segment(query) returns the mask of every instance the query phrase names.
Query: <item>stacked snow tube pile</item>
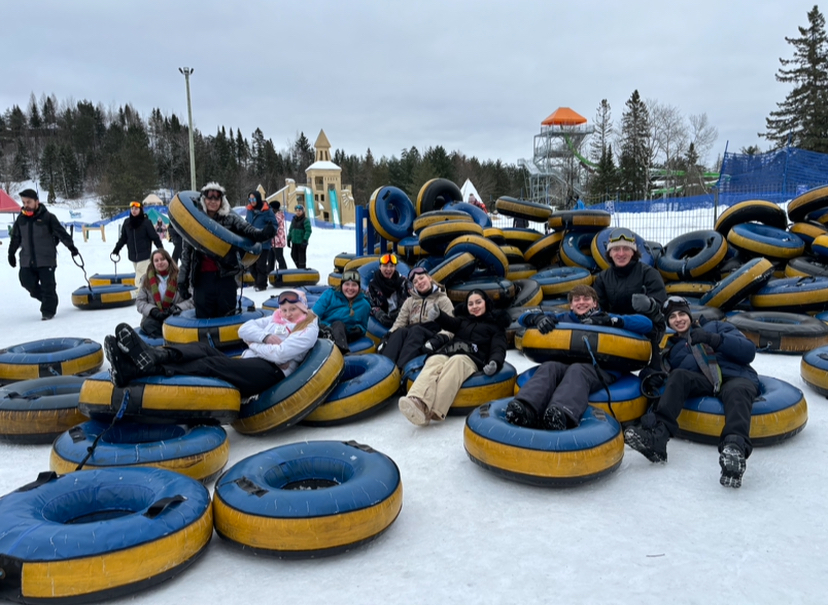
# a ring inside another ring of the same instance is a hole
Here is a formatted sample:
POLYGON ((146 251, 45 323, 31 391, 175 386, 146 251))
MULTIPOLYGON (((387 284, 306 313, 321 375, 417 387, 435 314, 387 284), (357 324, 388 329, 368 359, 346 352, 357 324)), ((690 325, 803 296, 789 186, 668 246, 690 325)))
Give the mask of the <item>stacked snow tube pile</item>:
POLYGON ((134 305, 137 294, 137 289, 133 286, 121 284, 116 285, 94 286, 84 286, 74 291, 71 296, 72 304, 76 307, 83 310, 95 310, 124 307, 134 305))
POLYGON ((0 439, 11 442, 27 444, 51 443, 61 433, 83 422, 86 418, 78 409, 80 391, 85 379, 77 376, 54 376, 16 382, 0 388, 0 439))
POLYGON ((229 469, 216 483, 213 507, 217 534, 231 544, 254 552, 284 558, 310 558, 342 553, 377 538, 391 526, 401 511, 403 499, 402 484, 398 467, 390 458, 368 446, 354 442, 312 441, 275 447, 246 458, 229 469))
POLYGON ((89 339, 67 337, 44 339, 16 345, 0 350, 0 383, 63 375, 77 375, 93 372, 102 366, 103 352, 100 344, 89 339))

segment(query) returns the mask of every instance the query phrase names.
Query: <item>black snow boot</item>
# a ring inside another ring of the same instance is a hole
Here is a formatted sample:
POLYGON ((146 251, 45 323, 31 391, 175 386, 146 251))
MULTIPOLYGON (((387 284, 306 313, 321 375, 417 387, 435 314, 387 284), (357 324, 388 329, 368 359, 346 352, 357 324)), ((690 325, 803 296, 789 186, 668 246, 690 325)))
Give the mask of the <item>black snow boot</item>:
POLYGON ((567 426, 566 414, 558 407, 550 405, 543 414, 543 429, 550 431, 561 431, 566 430, 567 426))
POLYGON ((720 485, 736 488, 741 487, 742 477, 746 469, 746 459, 744 453, 737 445, 731 443, 724 446, 720 454, 719 461, 721 469, 720 485))
POLYGON ((511 424, 518 426, 530 428, 534 428, 537 422, 537 418, 533 409, 522 402, 518 400, 513 400, 508 403, 505 413, 505 419, 511 424))
POLYGON ((624 439, 626 444, 643 455, 653 463, 663 463, 667 461, 667 451, 666 447, 670 437, 669 432, 664 424, 656 419, 653 414, 645 414, 640 425, 632 426, 626 429, 624 433, 624 439))
POLYGON ((155 373, 157 366, 172 360, 173 352, 163 347, 153 347, 149 345, 136 333, 132 327, 125 323, 117 325, 115 332, 118 346, 134 363, 140 371, 150 374, 155 373))
POLYGON ((120 388, 124 388, 133 380, 142 376, 143 374, 128 356, 122 352, 115 337, 108 334, 104 341, 104 353, 110 365, 110 378, 115 387, 120 388))

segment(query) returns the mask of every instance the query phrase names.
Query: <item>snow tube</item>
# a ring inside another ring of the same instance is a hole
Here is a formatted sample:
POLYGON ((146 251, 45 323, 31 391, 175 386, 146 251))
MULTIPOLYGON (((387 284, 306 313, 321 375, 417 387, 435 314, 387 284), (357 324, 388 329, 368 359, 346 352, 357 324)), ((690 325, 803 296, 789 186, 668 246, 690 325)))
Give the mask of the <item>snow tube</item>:
POLYGON ((348 355, 354 355, 371 354, 376 352, 376 342, 368 336, 366 331, 366 335, 354 341, 349 343, 349 351, 348 355))
POLYGON ((346 551, 377 538, 393 524, 402 509, 402 483, 398 467, 390 458, 368 446, 354 442, 312 441, 279 446, 251 456, 234 465, 217 481, 213 506, 216 530, 223 539, 261 554, 274 555, 281 558, 304 558, 331 555, 346 551))
POLYGON ((750 297, 750 305, 757 310, 771 310, 796 313, 825 310, 828 306, 828 277, 804 277, 802 278, 793 278, 773 279, 769 281, 759 290, 750 297))
POLYGON ((317 269, 307 268, 305 269, 278 269, 269 273, 268 280, 271 286, 278 288, 291 288, 299 286, 313 286, 319 283, 320 275, 317 269))
POLYGON ((134 326, 133 328, 137 335, 146 343, 151 346, 164 346, 164 341, 163 337, 159 338, 152 338, 139 326, 134 326))
POLYGON ((369 200, 368 206, 371 222, 377 232, 383 238, 389 241, 397 242, 403 238, 412 234, 413 223, 415 216, 415 209, 412 203, 404 191, 396 187, 390 186, 384 186, 375 190, 369 200))
POLYGON ((476 265, 476 259, 470 252, 462 252, 449 257, 429 271, 429 274, 433 280, 441 284, 448 285, 463 281, 471 276, 475 269, 476 265))
POLYGON ((543 293, 538 282, 532 279, 523 279, 513 281, 516 291, 516 293, 510 305, 510 308, 519 307, 532 307, 540 305, 543 299, 543 293))
POLYGON ((37 480, 0 498, 0 524, 4 529, 0 538, 0 556, 4 571, 0 597, 18 602, 72 604, 115 599, 154 585, 177 575, 197 559, 212 538, 213 518, 209 492, 201 483, 168 470, 145 468, 96 470, 59 477, 54 473, 41 473, 37 480))
POLYGON ((351 261, 362 257, 361 255, 345 253, 341 253, 334 257, 334 271, 338 273, 343 273, 347 264, 351 261))
POLYGON ((775 203, 763 200, 747 200, 736 204, 730 207, 721 214, 716 221, 714 229, 726 238, 733 227, 743 223, 756 222, 785 231, 788 222, 785 210, 775 203))
POLYGON ((532 278, 538 271, 536 267, 528 263, 518 263, 516 264, 510 264, 505 277, 508 281, 524 280, 532 278))
POLYGON ((161 468, 176 472, 205 483, 212 481, 221 471, 229 458, 229 444, 225 430, 221 427, 200 425, 192 427, 174 424, 136 424, 119 422, 112 425, 92 420, 76 426, 61 434, 53 443, 50 460, 50 469, 62 475, 75 471, 80 463, 84 461, 95 440, 100 438, 91 455, 84 464, 83 470, 118 467, 146 467, 161 468))
POLYGON ((560 257, 562 262, 566 265, 572 267, 581 267, 593 272, 597 272, 598 266, 591 253, 591 249, 592 243, 596 235, 595 231, 585 231, 580 230, 566 232, 560 246, 560 257))
POLYGON ((232 424, 233 428, 245 435, 261 435, 293 426, 309 414, 321 403, 336 386, 344 370, 344 358, 332 342, 326 339, 320 339, 308 353, 298 368, 291 374, 273 387, 252 398, 242 406, 237 419, 232 424))
POLYGON ((173 225, 187 243, 202 252, 231 264, 239 262, 246 267, 254 263, 261 252, 261 245, 231 231, 209 217, 201 210, 199 201, 201 194, 195 191, 182 191, 175 195, 168 206, 168 214, 173 225))
POLYGON ((811 252, 819 261, 824 262, 828 261, 828 235, 820 235, 815 238, 811 244, 811 252))
POLYGON ((538 283, 541 287, 544 297, 551 296, 564 295, 577 285, 592 285, 594 277, 588 270, 580 267, 561 267, 540 271, 531 278, 538 283))
POLYGON ((79 395, 84 378, 73 376, 55 376, 17 382, 0 388, 0 440, 28 444, 37 444, 50 443, 61 433, 82 422, 87 418, 78 410, 79 395))
POLYGON ((665 285, 665 289, 668 296, 674 295, 692 299, 697 299, 709 293, 717 285, 712 282, 691 282, 670 282, 665 285))
POLYGON ((522 250, 516 246, 508 245, 499 245, 499 246, 506 257, 510 265, 514 263, 517 264, 526 262, 525 256, 522 250))
POLYGON ((453 240, 447 247, 445 253, 447 257, 458 253, 467 252, 471 253, 478 261, 481 265, 486 267, 491 274, 498 277, 504 277, 508 269, 509 264, 505 255, 498 246, 480 235, 463 235, 453 240))
POLYGON ((419 234, 420 247, 429 254, 436 256, 443 256, 448 245, 457 238, 461 236, 472 235, 482 236, 483 230, 480 226, 474 223, 469 223, 452 221, 437 223, 424 228, 419 234))
MULTIPOLYGON (((559 253, 564 236, 564 232, 553 232, 539 239, 530 245, 523 253, 523 257, 525 261, 530 263, 539 269, 543 269, 551 264, 558 253, 559 253)), ((524 261, 514 261, 518 263, 524 261)))
MULTIPOLYGON (((481 371, 476 372, 464 381, 449 410, 448 415, 465 415, 484 403, 504 397, 510 396, 514 391, 517 372, 514 366, 505 362, 499 371, 491 376, 487 376, 481 371)), ((417 357, 408 363, 403 370, 406 392, 410 389, 425 364, 427 357, 423 355, 417 357)))
POLYGON ((103 364, 103 352, 100 344, 89 339, 75 338, 49 338, 16 345, 0 350, 0 381, 7 382, 59 375, 74 375, 96 371, 103 364))
POLYGON ((447 287, 446 292, 449 299, 454 303, 464 303, 470 291, 477 289, 483 290, 497 307, 504 308, 509 306, 514 299, 516 290, 515 285, 510 281, 505 279, 481 278, 454 284, 447 287))
POLYGON ((810 190, 798 196, 789 202, 787 209, 788 216, 791 222, 800 222, 805 220, 808 214, 821 210, 828 207, 828 186, 821 186, 810 190))
POLYGON ((727 251, 727 242, 721 234, 712 230, 699 230, 682 235, 670 241, 665 247, 657 262, 657 268, 665 278, 674 281, 686 280, 701 276, 715 269, 724 258, 727 251))
POLYGON ((701 297, 699 302, 704 305, 719 308, 725 311, 730 311, 756 291, 760 290, 771 278, 774 268, 771 262, 763 258, 755 258, 748 262, 719 282, 708 292, 701 297))
POLYGON ((134 305, 137 294, 137 290, 134 286, 120 285, 112 285, 108 286, 96 286, 92 288, 86 286, 79 288, 72 293, 71 298, 73 306, 83 310, 93 310, 124 307, 134 305))
MULTIPOLYGON (((807 404, 802 392, 791 384, 772 377, 759 375, 760 395, 753 403, 751 419, 750 436, 753 445, 758 446, 774 444, 794 436, 804 428, 808 418, 807 404)), ((723 405, 720 399, 712 397, 688 398, 678 418, 679 429, 678 436, 693 441, 718 445, 725 422, 723 405)))
POLYGON ((828 324, 812 316, 791 313, 759 311, 757 312, 741 312, 728 317, 727 321, 736 327, 750 340, 755 344, 759 352, 791 354, 802 354, 822 346, 828 345, 828 324))
MULTIPOLYGON (((600 269, 603 270, 610 268, 610 260, 607 251, 607 245, 613 228, 606 228, 597 233, 592 240, 590 248, 591 256, 600 269)), ((655 259, 647 242, 637 234, 633 232, 637 249, 641 257, 639 261, 650 266, 655 266, 655 259)))
POLYGON ((423 185, 418 193, 416 204, 416 214, 419 216, 425 213, 441 209, 450 202, 462 200, 462 194, 460 188, 453 182, 447 179, 441 178, 436 178, 428 181, 423 185))
POLYGON ((566 230, 574 228, 587 227, 594 227, 605 228, 610 226, 611 222, 611 214, 603 210, 571 210, 567 211, 552 212, 548 220, 548 224, 551 229, 556 230, 566 230))
POLYGON ((444 210, 460 211, 466 213, 472 218, 474 223, 475 223, 483 229, 492 228, 492 222, 490 217, 487 212, 472 203, 462 202, 453 202, 445 205, 444 210))
POLYGON ((400 388, 400 372, 392 360, 376 353, 357 356, 345 356, 344 370, 339 382, 322 404, 307 416, 302 422, 311 426, 329 426, 343 424, 372 414, 388 403, 400 388))
POLYGON ((785 268, 785 277, 806 277, 810 276, 817 277, 828 277, 828 264, 807 256, 802 256, 789 260, 785 268))
POLYGON ((590 408, 585 412, 578 427, 564 431, 548 431, 519 427, 508 423, 505 418, 506 407, 511 398, 504 398, 481 406, 467 417, 464 432, 464 448, 472 461, 502 477, 537 486, 565 486, 585 483, 612 472, 620 466, 624 451, 624 444, 619 423, 602 411, 590 408))
POLYGON ((157 422, 192 424, 203 423, 228 423, 237 417, 241 403, 239 391, 231 384, 215 378, 188 376, 155 376, 136 379, 125 388, 116 388, 111 382, 109 372, 105 371, 89 377, 82 386, 78 406, 81 412, 92 419, 110 421, 126 405, 122 415, 125 420, 133 422, 145 422, 149 420, 157 422))
POLYGON ((803 355, 800 366, 801 377, 806 384, 822 395, 828 396, 828 346, 824 346, 813 350, 803 355))
POLYGON ((484 229, 484 237, 490 240, 494 243, 500 246, 504 246, 506 242, 505 236, 502 230, 498 228, 491 227, 484 229))
POLYGON ((828 235, 828 229, 822 224, 815 221, 806 221, 792 224, 788 230, 793 234, 798 235, 805 243, 807 251, 815 239, 822 235, 828 235))
POLYGON ((495 203, 495 207, 498 213, 510 217, 536 222, 546 222, 549 218, 551 214, 551 208, 547 205, 528 201, 507 196, 500 196, 495 203))
POLYGON ((565 363, 593 363, 592 354, 604 370, 633 371, 642 369, 650 361, 651 347, 650 341, 644 336, 625 330, 610 327, 563 323, 559 323, 554 330, 544 336, 535 328, 525 330, 521 342, 523 354, 533 361, 540 363, 547 361, 559 361, 565 363))
POLYGON ((214 318, 195 318, 195 310, 187 310, 176 316, 172 316, 165 320, 162 328, 165 344, 184 344, 196 342, 201 342, 216 348, 223 348, 244 343, 237 333, 239 329, 247 320, 259 319, 267 315, 263 310, 249 310, 229 316, 214 318))
POLYGON ((525 252, 532 245, 545 236, 537 230, 526 228, 507 228, 502 230, 505 240, 505 244, 514 246, 525 252))
POLYGON ((410 236, 399 241, 396 248, 398 255, 403 258, 409 263, 413 263, 425 255, 425 253, 419 244, 419 238, 416 236, 410 236))
POLYGON ((776 259, 790 259, 804 254, 805 248, 805 243, 798 235, 783 230, 756 223, 746 223, 733 226, 727 236, 728 243, 749 255, 766 257, 776 259))
POLYGON ((419 234, 423 229, 431 225, 444 222, 460 222, 473 223, 474 219, 470 214, 457 210, 449 210, 445 209, 423 213, 414 219, 413 224, 413 230, 415 234, 419 234))
POLYGON ((89 277, 89 285, 93 287, 100 286, 116 285, 135 286, 135 273, 115 274, 95 274, 89 277))

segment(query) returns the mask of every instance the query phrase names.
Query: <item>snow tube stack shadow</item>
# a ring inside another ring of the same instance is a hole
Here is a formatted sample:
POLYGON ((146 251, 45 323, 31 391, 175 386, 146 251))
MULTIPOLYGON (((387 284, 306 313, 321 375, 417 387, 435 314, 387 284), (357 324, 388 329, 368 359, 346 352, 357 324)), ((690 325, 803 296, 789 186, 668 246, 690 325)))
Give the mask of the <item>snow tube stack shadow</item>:
POLYGON ((828 396, 828 346, 824 346, 813 350, 805 354, 802 358, 800 366, 800 371, 801 377, 805 383, 822 395, 828 396))
POLYGON ((299 367, 290 375, 273 387, 250 399, 242 406, 237 419, 232 424, 233 428, 245 435, 261 435, 293 426, 312 412, 316 407, 322 403, 338 382, 344 370, 344 357, 331 341, 321 338, 308 353, 299 367))
MULTIPOLYGON (((750 438, 754 446, 771 445, 795 436, 804 428, 808 418, 807 404, 801 390, 786 382, 772 377, 759 375, 760 395, 754 402, 751 415, 750 438)), ((678 418, 679 429, 678 436, 696 442, 712 444, 718 444, 725 422, 723 405, 720 399, 712 397, 688 398, 678 418)))
POLYGON ((17 382, 0 388, 0 440, 26 444, 36 444, 51 443, 57 436, 87 419, 78 409, 79 394, 85 378, 73 376, 56 376, 17 382))
POLYGON ((245 237, 235 234, 209 217, 199 207, 201 193, 194 191, 182 191, 175 195, 168 206, 170 220, 185 241, 199 251, 228 263, 240 262, 245 268, 255 262, 261 252, 261 245, 245 237))
POLYGON ((82 287, 74 291, 71 296, 72 305, 82 310, 94 310, 125 307, 134 305, 137 294, 137 290, 134 286, 122 285, 96 286, 91 288, 87 286, 82 287))
POLYGON ((673 281, 690 280, 706 274, 714 270, 725 257, 727 250, 727 242, 721 234, 712 230, 699 230, 682 235, 670 241, 665 247, 657 262, 657 268, 665 279, 673 281))
POLYGON ((195 318, 195 310, 187 310, 176 316, 169 317, 163 324, 162 329, 165 343, 169 345, 199 342, 210 345, 212 347, 222 349, 243 344, 243 340, 239 337, 238 330, 247 321, 264 317, 268 314, 261 310, 252 310, 228 316, 215 318, 195 318))
POLYGON ((67 337, 44 339, 16 345, 0 350, 0 382, 5 383, 15 381, 62 375, 75 375, 92 372, 100 368, 103 362, 103 352, 100 344, 89 339, 67 337))
POLYGON ((82 413, 95 420, 110 421, 125 404, 123 417, 126 421, 139 422, 147 421, 188 424, 209 423, 227 424, 237 417, 241 403, 239 391, 231 384, 215 378, 188 376, 155 376, 135 379, 126 388, 116 388, 111 382, 109 372, 105 371, 88 377, 81 388, 78 406, 82 413))
POLYGON ((396 464, 385 455, 357 442, 312 441, 275 447, 247 458, 234 465, 217 481, 213 506, 216 530, 223 539, 256 553, 272 555, 282 558, 306 558, 326 556, 344 552, 377 538, 392 525, 401 511, 403 498, 401 477, 396 464))
POLYGON ((708 292, 702 296, 699 302, 706 306, 718 308, 724 311, 730 311, 756 291, 760 290, 772 277, 774 269, 773 265, 769 260, 762 258, 755 258, 748 262, 719 282, 708 292))
POLYGON ((416 213, 418 216, 428 212, 440 210, 448 203, 463 200, 461 189, 453 182, 447 179, 441 178, 436 178, 428 181, 422 186, 418 194, 415 206, 416 213))
POLYGON ((368 203, 370 219, 372 224, 379 235, 388 241, 397 242, 412 234, 415 211, 414 206, 403 190, 389 185, 375 190, 371 196, 368 203))
POLYGON ((566 486, 584 483, 612 472, 620 466, 624 451, 624 443, 619 423, 602 411, 592 408, 587 409, 578 427, 564 431, 548 431, 519 427, 506 422, 505 411, 510 398, 505 398, 483 405, 468 416, 464 431, 464 444, 466 452, 473 462, 502 477, 537 486, 566 486))
POLYGON ((652 346, 649 340, 643 336, 629 331, 610 327, 563 323, 559 323, 554 330, 544 336, 535 328, 525 330, 521 342, 521 347, 524 355, 535 362, 556 361, 567 363, 592 363, 592 355, 605 370, 632 371, 643 369, 650 360, 652 346))
POLYGON ((85 460, 89 449, 98 437, 102 435, 92 454, 85 462, 82 470, 121 467, 147 467, 160 468, 180 473, 193 479, 206 483, 214 479, 221 471, 229 458, 229 444, 225 430, 221 427, 200 425, 194 427, 172 424, 136 424, 120 422, 113 425, 92 420, 76 426, 60 435, 53 443, 50 459, 50 469, 62 475, 76 471, 79 464, 85 460))
POLYGON ((802 354, 817 348, 828 345, 828 324, 816 318, 801 314, 762 311, 758 312, 741 312, 728 317, 728 321, 741 331, 757 348, 759 352, 791 354, 802 354))
POLYGON ((268 274, 268 280, 271 286, 278 288, 291 288, 301 286, 313 286, 317 285, 320 279, 320 273, 315 269, 277 269, 268 274))
POLYGON ((307 416, 302 423, 311 426, 329 426, 342 424, 356 420, 376 412, 391 400, 399 390, 400 382, 399 370, 391 359, 375 354, 364 354, 357 356, 350 355, 345 357, 343 373, 338 383, 322 404, 307 416))
POLYGON ((135 273, 126 273, 124 274, 95 274, 89 277, 89 285, 93 287, 100 286, 118 285, 131 286, 136 286, 135 281, 135 273))
POLYGON ((140 468, 120 469, 95 470, 59 477, 53 473, 41 473, 37 480, 0 498, 0 524, 4 529, 0 541, 0 559, 3 563, 4 574, 0 598, 26 603, 82 603, 115 599, 154 585, 177 575, 196 560, 212 538, 213 517, 209 491, 201 484, 183 475, 160 469, 140 468))

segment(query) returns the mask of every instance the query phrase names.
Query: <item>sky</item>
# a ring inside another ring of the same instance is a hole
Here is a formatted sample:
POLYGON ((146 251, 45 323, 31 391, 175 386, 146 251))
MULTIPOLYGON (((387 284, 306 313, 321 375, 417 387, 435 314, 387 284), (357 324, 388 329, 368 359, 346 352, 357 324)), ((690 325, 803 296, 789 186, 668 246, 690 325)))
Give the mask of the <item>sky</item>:
POLYGON ((287 148, 302 131, 313 143, 322 128, 334 148, 361 155, 370 147, 375 157, 396 155, 413 145, 422 151, 437 144, 475 157, 512 163, 532 156, 532 137, 540 130, 540 122, 560 106, 569 106, 592 121, 601 99, 608 99, 616 126, 634 89, 645 99, 677 107, 684 116, 705 114, 720 133, 707 160, 711 164, 719 153, 755 144, 764 150, 769 144, 756 134, 765 130, 765 119, 789 91, 789 85, 774 81, 780 58, 792 58, 793 48, 783 38, 799 36, 797 27, 806 25, 812 2, 682 0, 667 3, 650 0, 557 2, 530 0, 420 0, 408 3, 361 0, 311 0, 304 2, 193 0, 160 1, 50 0, 23 3, 0 0, 0 12, 16 16, 4 33, 4 59, 0 64, 0 110, 28 104, 30 95, 55 94, 59 100, 89 100, 115 109, 130 102, 145 118, 154 107, 187 120, 185 81, 178 67, 192 67, 191 87, 194 125, 208 136, 221 126, 238 129, 248 138, 258 126, 279 150, 287 148))

